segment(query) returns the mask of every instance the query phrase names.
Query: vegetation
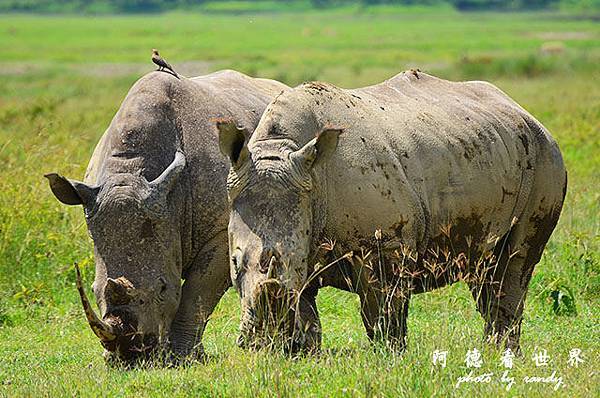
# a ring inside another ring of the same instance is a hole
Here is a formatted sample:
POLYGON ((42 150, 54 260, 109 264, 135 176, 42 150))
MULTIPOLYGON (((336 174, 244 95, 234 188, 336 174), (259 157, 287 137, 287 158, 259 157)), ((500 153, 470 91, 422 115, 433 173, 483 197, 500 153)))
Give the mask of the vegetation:
POLYGON ((0 66, 0 241, 0 396, 163 396, 454 396, 553 396, 590 397, 600 395, 598 364, 600 333, 600 139, 598 135, 600 124, 600 25, 589 20, 544 13, 504 14, 461 14, 450 9, 414 10, 383 7, 359 14, 342 9, 265 15, 175 14, 86 18, 80 17, 0 16, 0 40, 3 44, 0 66), (499 86, 532 113, 553 133, 563 152, 569 173, 569 189, 561 220, 533 276, 527 300, 522 340, 524 355, 509 374, 516 380, 509 392, 499 380, 504 370, 500 362, 501 353, 482 343, 483 323, 465 286, 459 284, 412 298, 407 352, 399 356, 370 345, 364 333, 356 296, 328 289, 321 292, 318 299, 324 331, 322 355, 289 359, 279 354, 245 352, 235 346, 240 309, 236 294, 231 290, 216 309, 205 335, 205 347, 210 357, 207 363, 172 369, 152 367, 130 371, 106 368, 101 355, 101 348, 86 323, 76 295, 73 262, 80 262, 88 286, 94 278, 92 247, 80 209, 64 207, 53 198, 41 174, 54 171, 80 179, 94 147, 133 82, 153 67, 149 59, 154 46, 184 75, 192 76, 227 67, 293 84, 320 78, 348 88, 376 83, 412 66, 448 79, 486 79, 499 86), (555 392, 554 384, 524 383, 525 376, 549 376, 554 370, 566 386, 555 392), (475 347, 483 352, 483 368, 467 369, 464 355, 475 347), (456 383, 473 369, 473 375, 494 372, 490 383, 456 383), (546 348, 551 359, 548 367, 537 367, 531 355, 546 348), (448 350, 448 367, 432 366, 433 351, 448 350), (581 348, 584 362, 577 367, 567 366, 570 349, 581 348))
POLYGON ((460 10, 532 10, 565 8, 575 10, 600 10, 600 0, 279 0, 184 0, 3 0, 0 4, 0 11, 36 12, 53 13, 108 13, 157 12, 178 9, 194 9, 208 11, 231 12, 264 11, 286 11, 346 7, 358 7, 362 10, 366 7, 388 5, 437 7, 442 6, 453 7, 460 10))

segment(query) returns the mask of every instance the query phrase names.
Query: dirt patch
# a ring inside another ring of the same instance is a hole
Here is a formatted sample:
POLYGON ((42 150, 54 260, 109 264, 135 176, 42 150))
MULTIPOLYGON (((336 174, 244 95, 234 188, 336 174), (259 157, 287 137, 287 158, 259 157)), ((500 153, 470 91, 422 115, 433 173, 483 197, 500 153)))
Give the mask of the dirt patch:
POLYGON ((588 32, 576 31, 569 31, 565 32, 540 32, 529 35, 536 38, 544 40, 553 41, 576 40, 582 40, 593 39, 594 35, 588 32))
POLYGON ((553 55, 562 54, 565 50, 566 48, 563 42, 557 41, 553 42, 546 42, 541 45, 540 50, 542 54, 553 55))
POLYGON ((10 62, 4 62, 0 64, 0 76, 18 76, 30 74, 35 73, 45 68, 43 65, 36 63, 10 62))

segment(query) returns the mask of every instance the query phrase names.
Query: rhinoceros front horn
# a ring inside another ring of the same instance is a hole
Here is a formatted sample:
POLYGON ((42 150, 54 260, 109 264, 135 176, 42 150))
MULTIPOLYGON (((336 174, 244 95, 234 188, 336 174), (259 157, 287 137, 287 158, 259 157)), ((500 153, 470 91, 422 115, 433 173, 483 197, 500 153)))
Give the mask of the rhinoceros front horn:
POLYGON ((98 317, 93 310, 85 293, 81 278, 80 270, 77 264, 75 264, 76 276, 76 285, 79 293, 86 317, 91 328, 94 333, 104 344, 115 340, 117 336, 112 326, 98 318, 98 317))

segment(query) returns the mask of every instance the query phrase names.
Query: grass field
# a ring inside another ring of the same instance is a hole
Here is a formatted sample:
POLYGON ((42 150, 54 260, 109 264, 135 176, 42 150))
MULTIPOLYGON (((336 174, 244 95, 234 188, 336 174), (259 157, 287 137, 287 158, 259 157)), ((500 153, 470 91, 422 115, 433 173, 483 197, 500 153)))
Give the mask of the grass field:
POLYGON ((206 395, 233 396, 545 396, 591 397, 600 395, 600 23, 558 14, 459 14, 449 10, 418 11, 387 8, 376 10, 231 15, 171 14, 154 16, 74 17, 0 16, 0 236, 0 396, 199 396, 206 395), (292 85, 319 78, 348 88, 375 83, 412 66, 448 79, 486 79, 499 86, 532 113, 554 134, 564 155, 569 173, 569 188, 561 220, 533 276, 526 306, 522 340, 524 355, 510 372, 516 382, 508 392, 501 380, 500 353, 481 343, 483 323, 465 286, 460 284, 412 298, 409 322, 409 348, 401 357, 372 347, 363 332, 356 296, 325 288, 318 297, 324 332, 323 351, 319 356, 289 359, 277 354, 246 352, 236 347, 239 305, 233 290, 225 296, 211 319, 204 339, 210 361, 177 369, 152 368, 129 371, 106 368, 99 344, 87 326, 78 301, 72 264, 77 261, 82 265, 87 285, 93 280, 92 244, 87 234, 81 209, 62 206, 52 196, 41 174, 53 171, 81 179, 94 146, 135 79, 152 68, 148 58, 154 46, 187 77, 223 68, 234 68, 253 75, 278 79, 292 85), (472 374, 494 373, 490 383, 464 383, 456 388, 458 378, 467 374, 465 355, 472 347, 483 351, 484 365, 472 374), (554 370, 565 386, 554 391, 554 384, 524 382, 526 376, 549 376, 554 370), (446 369, 431 365, 433 350, 449 350, 446 369), (550 365, 538 368, 531 357, 538 349, 548 349, 550 365), (582 349, 583 364, 570 368, 566 361, 572 348, 582 349), (567 296, 560 304, 568 314, 554 313, 552 292, 567 296))

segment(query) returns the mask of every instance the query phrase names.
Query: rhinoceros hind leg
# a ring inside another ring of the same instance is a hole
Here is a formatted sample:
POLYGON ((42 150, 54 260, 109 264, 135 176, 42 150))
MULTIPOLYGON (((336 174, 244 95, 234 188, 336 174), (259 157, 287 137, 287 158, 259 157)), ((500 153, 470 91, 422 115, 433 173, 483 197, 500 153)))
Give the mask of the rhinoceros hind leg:
POLYGON ((486 323, 485 334, 488 341, 499 345, 503 343, 508 348, 518 353, 521 349, 519 344, 522 318, 527 290, 535 265, 539 262, 544 248, 557 222, 560 211, 560 204, 554 208, 543 210, 538 206, 536 202, 535 211, 526 211, 513 227, 507 236, 499 240, 498 244, 502 249, 497 251, 495 264, 482 279, 482 283, 469 283, 472 294, 476 301, 478 310, 482 315, 486 323))

